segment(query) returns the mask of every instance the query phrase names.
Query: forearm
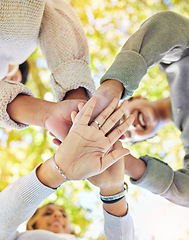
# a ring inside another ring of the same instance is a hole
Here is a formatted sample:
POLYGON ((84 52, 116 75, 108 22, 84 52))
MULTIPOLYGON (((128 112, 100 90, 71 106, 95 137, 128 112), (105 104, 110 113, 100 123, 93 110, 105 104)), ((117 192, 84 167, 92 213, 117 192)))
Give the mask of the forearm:
MULTIPOLYGON (((139 179, 135 179, 131 178, 131 183, 140 187, 142 187, 152 192, 153 193, 161 196, 176 204, 187 207, 189 207, 189 191, 188 187, 189 179, 189 170, 187 169, 180 169, 176 171, 173 171, 173 170, 167 163, 156 158, 146 155, 140 157, 147 167, 146 168, 145 174, 139 179)), ((187 157, 184 158, 187 159, 187 157)))
POLYGON ((50 159, 45 162, 39 166, 26 176, 22 177, 15 182, 10 185, 6 188, 0 193, 0 197, 1 215, 0 219, 2 219, 0 227, 0 231, 2 239, 8 239, 15 234, 17 227, 23 222, 29 219, 43 200, 51 194, 55 192, 60 185, 66 181, 62 175, 58 172, 51 157, 50 159))
POLYGON ((79 87, 79 88, 71 90, 67 92, 64 98, 64 100, 79 99, 86 100, 86 102, 89 98, 88 94, 85 88, 81 87, 79 87))
MULTIPOLYGON (((105 203, 103 203, 103 208, 110 214, 119 217, 125 216, 127 213, 127 204, 126 199, 124 196, 122 199, 114 203, 109 204, 105 203)), ((104 196, 112 196, 117 194, 123 191, 123 183, 122 185, 115 187, 105 188, 101 188, 100 191, 101 195, 104 196)))
POLYGON ((123 198, 119 201, 115 203, 111 204, 109 204, 103 203, 103 207, 106 211, 107 212, 112 215, 114 216, 121 217, 126 215, 127 213, 127 206, 126 197, 123 198))
MULTIPOLYGON (((112 240, 116 239, 125 240, 133 240, 134 238, 134 228, 132 219, 129 212, 128 207, 126 200, 126 197, 123 197, 122 199, 115 203, 111 204, 107 204, 103 203, 104 220, 105 224, 104 223, 105 236, 107 240, 112 240)), ((113 195, 117 193, 118 189, 114 192, 115 188, 113 191, 105 191, 101 190, 101 193, 106 194, 106 195, 111 193, 111 195, 113 195)), ((120 193, 120 189, 119 187, 119 191, 120 193)))
POLYGON ((0 93, 1 97, 0 112, 0 126, 6 128, 8 128, 21 129, 27 126, 26 124, 20 124, 12 120, 9 115, 7 111, 8 105, 12 103, 16 97, 20 94, 24 94, 28 96, 33 96, 33 95, 30 89, 28 89, 25 85, 11 81, 3 80, 4 81, 0 81, 0 93))
POLYGON ((130 154, 129 154, 125 156, 124 155, 125 172, 125 174, 131 177, 131 178, 135 180, 139 180, 144 174, 146 170, 147 166, 145 162, 140 159, 136 158, 130 154))
POLYGON ((169 11, 165 11, 155 14, 144 22, 140 27, 138 31, 132 35, 122 48, 122 52, 127 51, 134 51, 139 54, 143 57, 146 63, 148 69, 165 59, 169 61, 168 64, 173 61, 177 61, 176 57, 182 54, 182 51, 189 46, 189 31, 188 29, 189 19, 185 18, 185 17, 173 12, 169 11))
POLYGON ((55 189, 59 187, 59 186, 65 182, 66 182, 66 180, 59 172, 56 168, 52 158, 54 157, 51 157, 50 159, 45 162, 40 166, 37 168, 36 173, 37 177, 42 184, 50 188, 55 189))
POLYGON ((15 121, 15 122, 27 124, 37 125, 45 128, 45 121, 51 110, 54 106, 56 103, 43 100, 25 95, 18 95, 12 102, 8 104, 7 109, 7 111, 11 119, 15 121))

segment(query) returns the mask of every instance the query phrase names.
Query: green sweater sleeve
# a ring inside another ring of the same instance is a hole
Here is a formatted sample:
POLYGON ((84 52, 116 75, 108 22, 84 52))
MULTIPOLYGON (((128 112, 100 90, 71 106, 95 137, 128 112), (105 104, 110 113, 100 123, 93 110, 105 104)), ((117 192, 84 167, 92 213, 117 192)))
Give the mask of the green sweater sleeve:
POLYGON ((137 32, 132 35, 127 41, 122 48, 120 53, 117 55, 115 60, 108 70, 101 79, 101 83, 109 79, 115 79, 123 83, 125 90, 123 97, 127 97, 133 94, 133 92, 138 86, 141 80, 148 70, 157 64, 161 62, 169 63, 172 61, 177 61, 185 48, 189 47, 189 19, 186 18, 176 13, 169 11, 164 11, 154 15, 143 23, 137 32))
POLYGON ((146 171, 142 178, 137 181, 131 178, 130 179, 132 184, 136 185, 137 186, 142 187, 150 191, 155 194, 159 195, 174 203, 182 206, 189 207, 189 170, 187 169, 181 169, 174 171, 173 170, 168 164, 154 157, 151 157, 147 155, 143 156, 139 158, 146 163, 147 167, 146 171))

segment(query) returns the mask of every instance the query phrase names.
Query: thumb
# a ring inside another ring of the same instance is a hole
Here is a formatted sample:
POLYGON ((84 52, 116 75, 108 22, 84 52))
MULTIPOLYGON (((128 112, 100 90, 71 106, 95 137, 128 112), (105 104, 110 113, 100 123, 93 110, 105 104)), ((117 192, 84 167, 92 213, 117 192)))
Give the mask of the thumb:
POLYGON ((108 154, 102 157, 101 160, 101 172, 103 172, 105 170, 120 159, 121 158, 129 154, 130 153, 129 149, 123 148, 119 148, 121 149, 117 149, 112 151, 108 154))

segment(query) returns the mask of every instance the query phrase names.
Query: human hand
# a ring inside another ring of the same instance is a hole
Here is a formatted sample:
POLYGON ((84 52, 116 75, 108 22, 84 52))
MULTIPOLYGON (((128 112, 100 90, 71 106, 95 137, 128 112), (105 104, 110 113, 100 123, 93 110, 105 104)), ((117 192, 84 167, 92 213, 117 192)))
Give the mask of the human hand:
POLYGON ((72 112, 73 125, 72 126, 69 133, 60 146, 56 154, 56 162, 66 177, 71 180, 78 180, 88 178, 95 175, 101 173, 111 165, 121 158, 129 153, 129 149, 118 148, 108 153, 111 147, 128 128, 132 123, 135 118, 131 115, 121 124, 114 129, 113 131, 109 132, 115 124, 123 115, 127 108, 127 101, 124 101, 120 107, 114 112, 118 104, 119 100, 115 98, 112 102, 102 113, 97 116, 95 120, 101 125, 100 130, 95 122, 89 123, 92 114, 96 103, 96 97, 93 97, 87 104, 86 109, 84 113, 81 117, 76 112, 72 112))
POLYGON ((109 105, 115 97, 119 99, 121 98, 124 89, 122 83, 118 81, 113 79, 109 79, 102 83, 95 93, 95 95, 97 98, 97 103, 93 112, 91 119, 93 119, 109 105))
MULTIPOLYGON (((123 84, 116 80, 111 79, 104 82, 101 85, 97 90, 95 94, 96 98, 97 98, 97 102, 95 106, 94 110, 91 116, 91 121, 107 107, 109 106, 109 105, 115 97, 119 99, 120 99, 123 92, 123 84)), ((82 110, 80 108, 80 112, 81 112, 79 116, 81 117, 84 112, 86 108, 86 106, 84 106, 82 110)), ((54 140, 54 143, 58 145, 62 144, 61 143, 61 141, 54 140)), ((121 138, 124 138, 124 135, 122 135, 121 138)), ((117 124, 118 126, 118 123, 117 124)))
MULTIPOLYGON (((117 162, 113 164, 102 173, 98 175, 92 177, 88 179, 91 183, 100 188, 100 192, 102 196, 114 196, 119 193, 123 192, 124 182, 124 158, 120 158, 117 162)), ((110 204, 106 203, 103 202, 103 207, 109 214, 120 217, 121 216, 125 216, 127 213, 128 208, 127 207, 127 203, 125 198, 122 198, 122 199, 116 202, 110 204)), ((118 149, 122 147, 121 141, 117 141, 113 146, 112 150, 118 149)))
MULTIPOLYGON (((97 90, 95 94, 96 98, 97 98, 97 102, 95 106, 94 110, 91 117, 91 121, 107 107, 108 107, 112 100, 116 97, 120 99, 123 91, 123 85, 119 81, 110 79, 104 82, 97 90)), ((54 136, 53 142, 57 145, 60 145, 62 141, 61 141, 60 137, 59 140, 51 131, 51 135, 54 136)), ((86 106, 84 106, 79 115, 81 117, 83 112, 85 112, 86 106)), ((70 99, 74 97, 73 96, 69 94, 66 99, 70 99)), ((83 97, 81 98, 84 99, 82 94, 81 96, 81 90, 80 88, 79 96, 83 97)), ((123 135, 120 137, 123 138, 123 135)), ((55 123, 54 123, 55 125, 57 124, 55 123)), ((78 99, 78 94, 77 97, 78 99)))
MULTIPOLYGON (((119 192, 120 192, 123 187, 124 183, 124 158, 121 158, 120 160, 113 164, 103 172, 100 174, 89 178, 88 180, 94 185, 100 188, 100 190, 101 194, 106 195, 113 195, 119 192)), ((117 141, 113 146, 112 151, 116 149, 121 149, 122 147, 122 145, 120 141, 117 141)))
POLYGON ((56 138, 53 141, 54 143, 59 145, 64 139, 67 135, 72 125, 71 112, 75 111, 78 112, 78 104, 81 103, 86 103, 86 101, 78 99, 73 99, 75 100, 65 100, 61 102, 55 103, 50 107, 46 117, 44 121, 44 127, 50 131, 50 135, 56 138))

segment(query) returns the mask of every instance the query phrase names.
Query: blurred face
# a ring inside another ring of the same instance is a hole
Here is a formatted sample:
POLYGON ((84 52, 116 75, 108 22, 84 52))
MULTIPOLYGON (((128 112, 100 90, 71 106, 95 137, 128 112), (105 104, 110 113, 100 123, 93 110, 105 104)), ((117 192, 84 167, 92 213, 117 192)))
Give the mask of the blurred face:
POLYGON ((129 102, 128 109, 129 113, 132 113, 135 117, 135 119, 132 126, 131 126, 129 130, 126 134, 126 138, 130 141, 134 142, 137 141, 142 141, 152 137, 155 135, 160 126, 160 119, 158 111, 157 112, 156 102, 151 102, 147 100, 143 99, 134 99, 129 102))
POLYGON ((50 231, 56 233, 65 233, 70 234, 71 232, 71 227, 70 222, 67 215, 62 207, 52 204, 48 204, 40 209, 38 214, 37 215, 37 220, 35 224, 36 229, 41 229, 50 231))
POLYGON ((19 65, 9 65, 9 70, 7 74, 3 80, 6 80, 4 79, 18 82, 20 82, 22 81, 22 75, 20 70, 19 69, 19 65))

